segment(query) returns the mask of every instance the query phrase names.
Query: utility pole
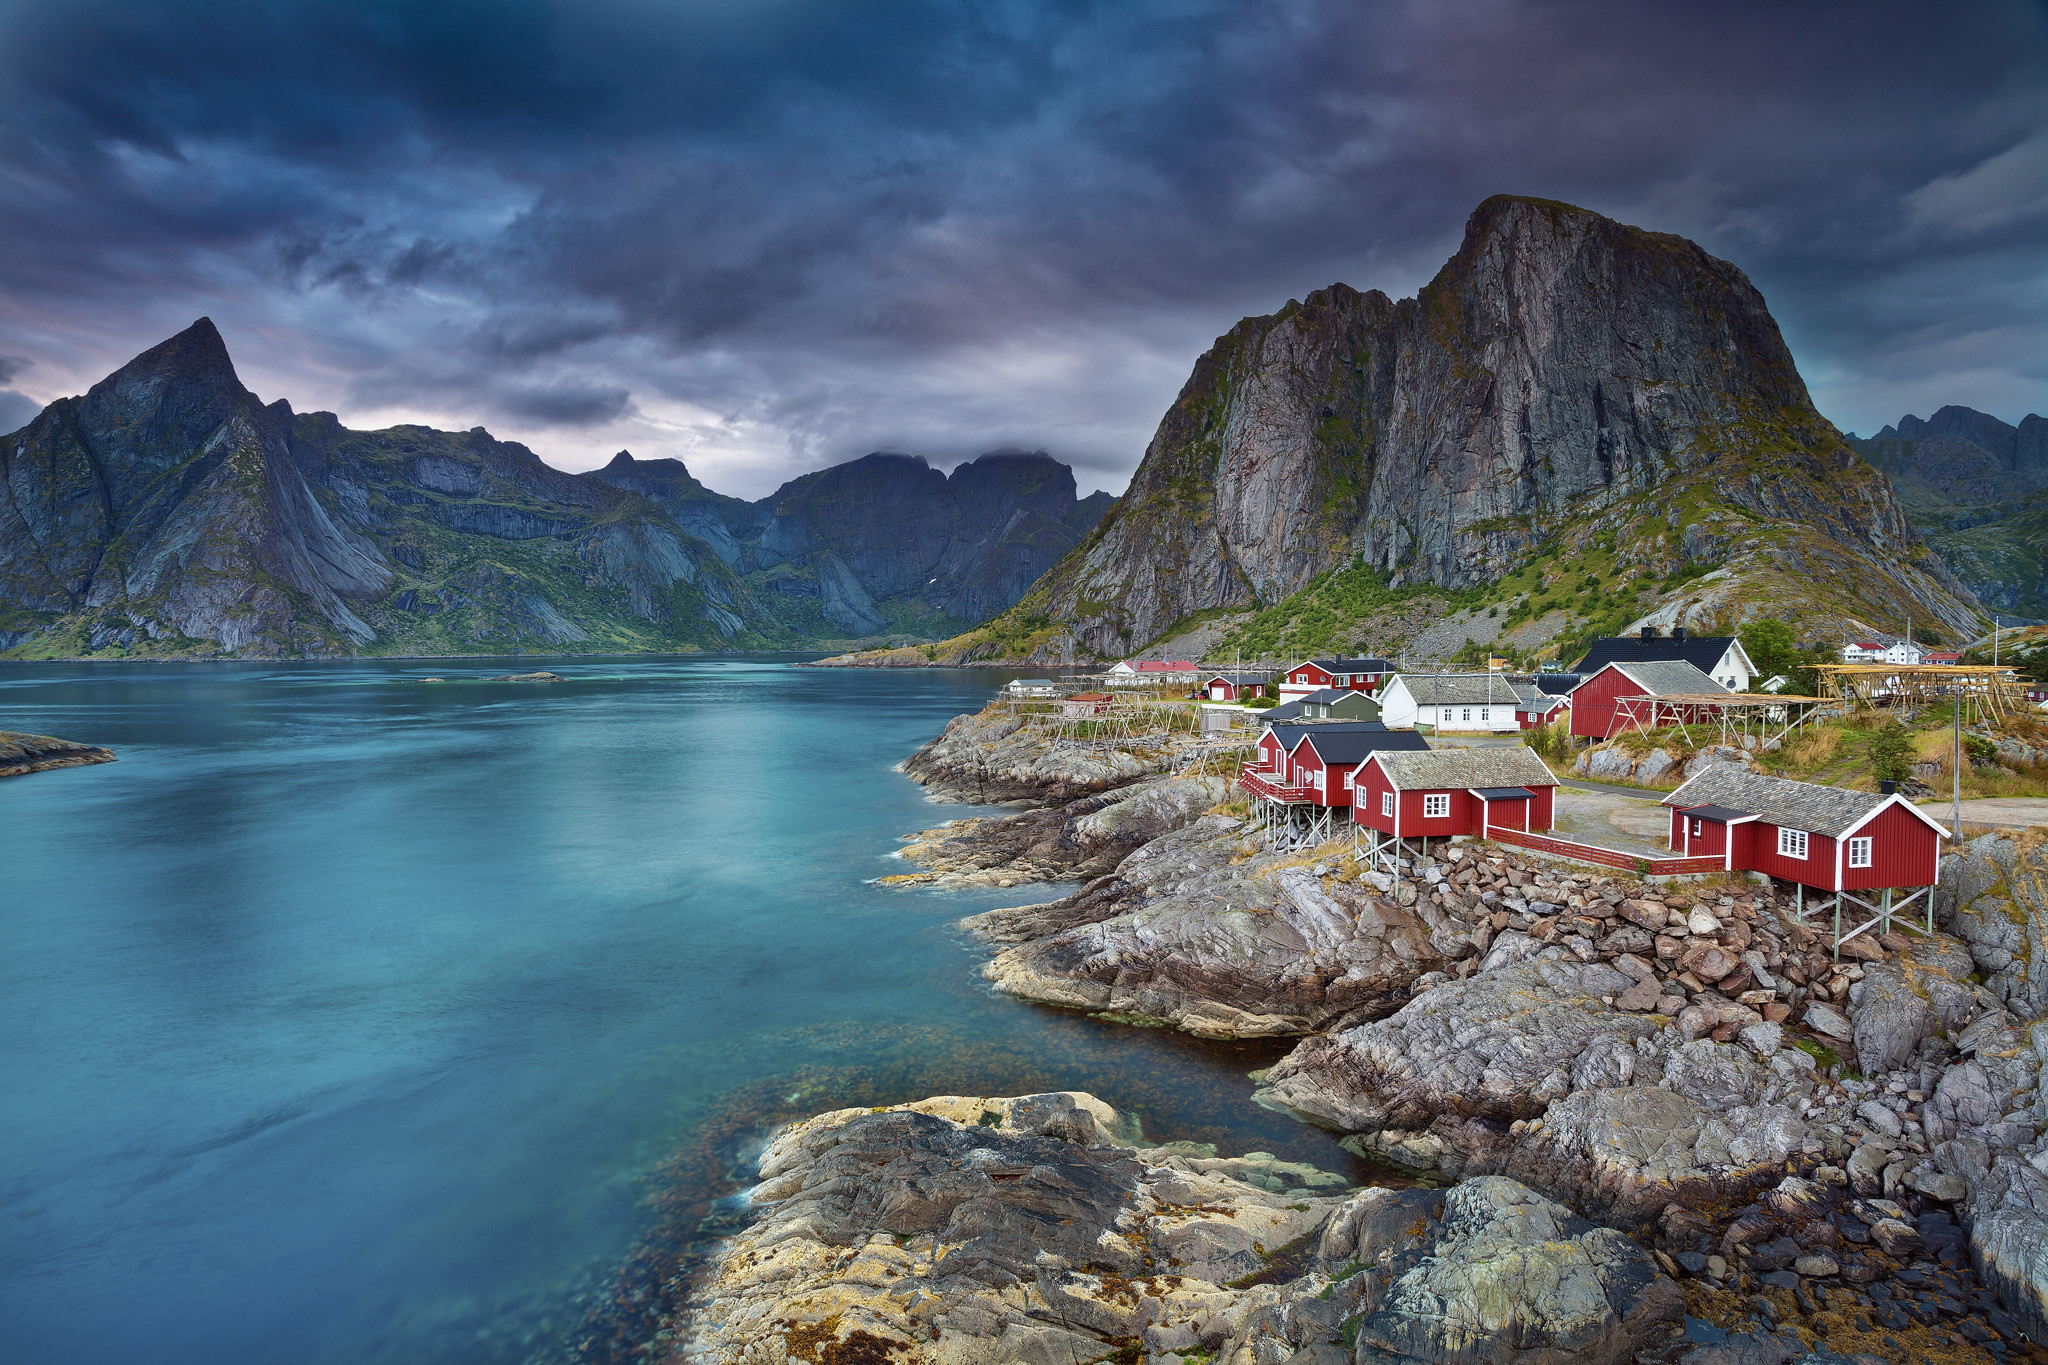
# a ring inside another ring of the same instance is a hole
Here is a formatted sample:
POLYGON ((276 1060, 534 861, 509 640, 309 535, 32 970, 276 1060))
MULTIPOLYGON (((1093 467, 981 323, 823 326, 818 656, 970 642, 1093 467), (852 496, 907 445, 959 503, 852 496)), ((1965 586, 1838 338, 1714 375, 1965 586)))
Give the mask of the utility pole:
POLYGON ((1959 846, 1962 841, 1960 802, 1960 778, 1962 758, 1960 719, 1960 687, 1953 694, 1952 807, 1952 838, 1959 846))

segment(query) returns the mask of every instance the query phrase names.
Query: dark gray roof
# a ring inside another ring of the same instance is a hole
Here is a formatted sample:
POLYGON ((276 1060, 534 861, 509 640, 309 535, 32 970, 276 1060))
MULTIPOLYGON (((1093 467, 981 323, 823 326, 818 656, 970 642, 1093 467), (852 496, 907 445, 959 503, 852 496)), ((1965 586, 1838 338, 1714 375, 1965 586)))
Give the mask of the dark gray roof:
POLYGON ((1621 673, 1643 688, 1646 694, 1653 696, 1716 694, 1729 695, 1729 690, 1688 661, 1624 662, 1615 664, 1621 673))
POLYGON ((1261 713, 1269 723, 1282 723, 1298 719, 1303 712, 1299 700, 1282 703, 1261 713))
POLYGON ((1306 720, 1286 720, 1276 724, 1269 721, 1269 726, 1285 750, 1291 753, 1298 744, 1311 733, 1354 732, 1391 733, 1382 722, 1335 719, 1310 719, 1306 720))
POLYGON ((1890 797, 1754 773, 1733 763, 1711 765, 1664 798, 1662 804, 1687 809, 1712 806, 1752 815, 1776 825, 1837 837, 1859 824, 1890 797))
POLYGON ((1221 679, 1234 685, 1261 684, 1268 682, 1268 675, 1263 673, 1249 672, 1216 671, 1204 673, 1202 677, 1205 682, 1221 679))
POLYGON ((1419 706, 1470 705, 1494 705, 1515 706, 1522 700, 1512 681, 1501 673, 1419 674, 1402 673, 1399 678, 1419 706))
POLYGON ((1349 724, 1340 729, 1315 729, 1305 738, 1325 764, 1360 763, 1372 752, 1408 751, 1428 752, 1428 744, 1423 736, 1411 730, 1389 730, 1377 723, 1364 722, 1349 724))
POLYGON ((1683 808, 1686 815, 1719 823, 1727 823, 1731 821, 1752 818, 1754 813, 1717 805, 1709 805, 1683 808))
POLYGON ((1333 673, 1390 672, 1394 666, 1391 661, 1381 658, 1312 658, 1290 666, 1290 671, 1308 664, 1313 664, 1333 673))
POLYGON ((1353 696, 1357 696, 1372 700, 1367 694, 1344 688, 1323 688, 1298 698, 1301 703, 1325 705, 1353 696))
POLYGON ((1582 679, 1584 675, 1574 672, 1536 674, 1533 678, 1533 684, 1541 691, 1547 694, 1561 696, 1571 691, 1582 679))
POLYGON ((1488 801, 1531 798, 1534 794, 1527 787, 1493 787, 1472 789, 1488 801))
POLYGON ((1662 637, 1645 641, 1635 636, 1597 640, 1571 670, 1582 675, 1589 675, 1610 663, 1635 663, 1669 661, 1688 662, 1703 672, 1710 673, 1734 641, 1734 637, 1698 636, 1680 640, 1662 637))
POLYGON ((1403 790, 1489 788, 1516 786, 1555 786, 1557 781, 1537 754, 1522 745, 1381 754, 1378 761, 1398 788, 1403 790))

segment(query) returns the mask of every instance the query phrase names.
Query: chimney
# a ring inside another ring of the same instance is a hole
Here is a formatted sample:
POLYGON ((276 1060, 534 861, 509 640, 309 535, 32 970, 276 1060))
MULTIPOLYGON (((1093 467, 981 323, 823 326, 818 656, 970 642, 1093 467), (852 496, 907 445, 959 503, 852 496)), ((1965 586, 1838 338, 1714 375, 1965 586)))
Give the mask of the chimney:
POLYGON ((1687 629, 1683 626, 1677 626, 1673 628, 1671 638, 1677 641, 1684 641, 1687 637, 1687 629))
POLYGON ((1898 785, 1895 780, 1885 779, 1880 782, 1880 791, 1882 795, 1889 796, 1896 794, 1898 785))
POLYGON ((1656 628, 1651 625, 1646 625, 1641 628, 1640 638, 1644 641, 1649 641, 1656 638, 1656 628))

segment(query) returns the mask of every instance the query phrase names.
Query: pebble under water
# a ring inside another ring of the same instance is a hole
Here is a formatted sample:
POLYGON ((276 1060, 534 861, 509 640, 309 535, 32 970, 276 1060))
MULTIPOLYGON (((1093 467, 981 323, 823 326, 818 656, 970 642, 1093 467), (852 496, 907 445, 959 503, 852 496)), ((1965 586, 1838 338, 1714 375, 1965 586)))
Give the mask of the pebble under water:
POLYGON ((1059 888, 948 893, 874 888, 901 836, 970 810, 929 804, 893 765, 1009 676, 985 671, 813 672, 773 658, 517 660, 569 678, 557 684, 490 683, 507 661, 0 665, 0 726, 114 747, 118 763, 0 780, 0 1357, 23 1364, 114 1360, 425 1365, 620 1358, 658 1307, 656 1281, 724 1218, 760 1134, 791 1115, 933 1095, 1087 1088, 1139 1117, 1147 1137, 1271 1152, 1366 1180, 1374 1173, 1322 1132, 1251 1105, 1248 1071, 1271 1064, 1285 1043, 1215 1044, 993 997, 977 975, 982 953, 950 926, 963 913, 1058 894, 1059 888))

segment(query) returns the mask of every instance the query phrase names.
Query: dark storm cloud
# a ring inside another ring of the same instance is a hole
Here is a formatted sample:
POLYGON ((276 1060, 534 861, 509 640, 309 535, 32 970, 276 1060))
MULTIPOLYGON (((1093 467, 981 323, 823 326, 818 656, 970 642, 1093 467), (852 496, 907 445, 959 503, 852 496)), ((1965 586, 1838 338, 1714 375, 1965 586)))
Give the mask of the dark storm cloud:
POLYGON ((1864 430, 1906 411, 1965 401, 2013 419, 2048 399, 2048 43, 2039 6, 1422 3, 899 3, 409 0, 249 4, 19 0, 0 9, 0 288, 13 305, 0 342, 84 377, 203 311, 220 320, 246 373, 294 400, 549 429, 587 464, 625 431, 639 454, 680 454, 758 492, 800 466, 892 444, 947 462, 995 445, 1046 446, 1116 488, 1200 349, 1237 319, 1334 280, 1411 292, 1448 254, 1472 205, 1499 190, 1550 195, 1691 237, 1743 266, 1767 293, 1826 412, 1864 430))

